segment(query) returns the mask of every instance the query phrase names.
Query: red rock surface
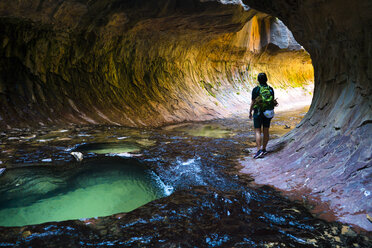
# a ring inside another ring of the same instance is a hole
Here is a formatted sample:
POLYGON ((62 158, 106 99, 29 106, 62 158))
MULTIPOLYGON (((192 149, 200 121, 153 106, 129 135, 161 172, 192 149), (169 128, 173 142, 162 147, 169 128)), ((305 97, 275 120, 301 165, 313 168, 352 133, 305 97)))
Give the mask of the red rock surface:
POLYGON ((294 130, 270 147, 273 152, 266 159, 255 161, 247 160, 243 163, 244 167, 243 171, 254 175, 258 183, 269 184, 286 191, 298 190, 311 192, 312 196, 319 198, 337 213, 337 219, 345 222, 354 224, 370 231, 372 230, 372 223, 367 218, 367 214, 371 217, 372 209, 372 94, 372 73, 372 44, 371 40, 372 6, 371 1, 314 1, 310 0, 302 1, 260 1, 248 0, 244 2, 257 9, 278 16, 292 31, 295 37, 309 52, 313 61, 315 77, 315 88, 313 101, 309 111, 299 126, 294 130))
MULTIPOLYGON (((247 12, 239 5, 225 5, 209 1, 70 1, 24 1, 2 0, 0 4, 0 127, 63 124, 69 123, 116 124, 132 126, 159 125, 190 120, 203 120, 230 115, 249 103, 249 94, 256 72, 262 70, 268 71, 273 81, 281 81, 300 74, 299 82, 307 82, 310 63, 309 56, 302 50, 291 50, 295 45, 287 31, 279 28, 274 18, 251 9, 247 12), (279 30, 283 31, 278 36, 262 35, 279 30), (279 36, 284 39, 270 39, 279 36), (268 48, 264 54, 259 51, 268 48), (249 81, 249 85, 240 82, 249 81)), ((340 219, 370 230, 371 225, 366 218, 366 213, 371 214, 371 193, 372 80, 372 2, 368 0, 353 1, 339 0, 243 0, 250 7, 280 18, 289 28, 298 42, 310 53, 315 75, 315 88, 312 106, 300 126, 277 143, 281 150, 276 152, 255 166, 247 161, 245 171, 254 174, 258 183, 267 183, 287 190, 307 188, 341 214, 340 219)))

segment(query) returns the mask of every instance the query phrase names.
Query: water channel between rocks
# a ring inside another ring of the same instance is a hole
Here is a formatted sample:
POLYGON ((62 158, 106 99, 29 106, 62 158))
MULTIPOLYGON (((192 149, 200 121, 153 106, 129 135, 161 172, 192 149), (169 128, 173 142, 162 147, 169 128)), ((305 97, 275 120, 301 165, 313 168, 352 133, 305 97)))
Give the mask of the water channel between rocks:
MULTIPOLYGON (((0 177, 0 227, 0 246, 11 247, 38 247, 52 244, 58 247, 65 245, 88 246, 155 246, 168 247, 172 245, 184 247, 335 247, 369 247, 371 243, 367 235, 355 233, 349 226, 334 222, 327 222, 312 215, 303 203, 291 201, 270 187, 254 185, 253 179, 238 172, 237 160, 251 155, 246 149, 254 146, 254 135, 251 122, 245 117, 194 123, 186 123, 151 129, 141 129, 107 126, 73 126, 62 128, 16 129, 7 130, 0 133, 0 167, 5 168, 0 177), (77 162, 70 152, 81 152, 84 157, 82 162, 77 162)), ((306 109, 277 114, 272 123, 271 138, 277 138, 294 128, 306 113, 306 109)))

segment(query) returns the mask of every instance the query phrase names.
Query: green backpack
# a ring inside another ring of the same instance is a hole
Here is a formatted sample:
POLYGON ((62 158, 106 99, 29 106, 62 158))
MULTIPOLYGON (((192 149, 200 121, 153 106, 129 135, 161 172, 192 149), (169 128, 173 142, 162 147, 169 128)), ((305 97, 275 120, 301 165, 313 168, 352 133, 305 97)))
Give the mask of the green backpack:
POLYGON ((261 100, 257 102, 256 107, 258 107, 262 112, 266 110, 274 108, 273 107, 273 95, 271 91, 270 90, 269 86, 259 86, 260 90, 260 94, 261 100))

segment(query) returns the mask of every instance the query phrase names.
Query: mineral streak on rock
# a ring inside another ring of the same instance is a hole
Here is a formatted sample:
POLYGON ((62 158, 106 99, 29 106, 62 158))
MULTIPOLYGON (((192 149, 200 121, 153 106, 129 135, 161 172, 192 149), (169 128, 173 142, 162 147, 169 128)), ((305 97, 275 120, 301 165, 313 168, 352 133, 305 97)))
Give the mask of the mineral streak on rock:
POLYGON ((225 4, 212 1, 120 1, 116 0, 96 1, 44 1, 36 0, 24 2, 4 1, 0 2, 0 80, 0 126, 49 125, 59 123, 108 124, 132 126, 153 126, 188 120, 202 120, 227 116, 238 111, 247 112, 251 92, 258 71, 265 70, 276 86, 285 88, 299 86, 313 81, 313 70, 309 55, 304 51, 281 21, 252 9, 245 11, 241 5, 231 4, 239 1, 221 1, 225 4))

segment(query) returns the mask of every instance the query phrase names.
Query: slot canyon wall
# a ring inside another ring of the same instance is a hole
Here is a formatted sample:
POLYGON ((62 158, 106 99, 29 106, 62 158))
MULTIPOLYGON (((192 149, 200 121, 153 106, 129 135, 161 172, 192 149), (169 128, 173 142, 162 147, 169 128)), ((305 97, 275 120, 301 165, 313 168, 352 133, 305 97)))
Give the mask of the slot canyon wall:
POLYGON ((0 38, 1 42, 0 53, 0 126, 6 127, 71 123, 84 124, 114 124, 130 126, 153 126, 190 120, 205 120, 248 111, 251 90, 256 83, 256 74, 262 70, 267 71, 275 86, 282 88, 283 96, 287 88, 302 86, 312 84, 313 70, 309 56, 296 41, 281 21, 252 9, 245 11, 241 5, 224 5, 218 2, 180 1, 42 1, 38 0, 14 2, 9 0, 0 2, 0 38))
POLYGON ((314 66, 315 82, 314 96, 310 110, 297 128, 278 141, 274 147, 278 152, 275 156, 253 166, 246 162, 243 171, 253 174, 258 182, 264 184, 270 184, 287 191, 302 190, 328 204, 334 210, 337 219, 357 225, 371 232, 372 228, 371 214, 372 210, 372 186, 371 182, 372 174, 372 48, 372 1, 329 1, 307 0, 263 1, 245 0, 244 3, 254 8, 279 17, 289 28, 298 42, 303 45, 310 54, 314 66))
POLYGON ((253 174, 259 183, 270 184, 285 190, 307 190, 339 212, 339 219, 372 230, 367 214, 371 215, 372 106, 371 95, 372 61, 371 2, 367 0, 356 1, 288 0, 273 1, 259 0, 244 0, 245 6, 208 1, 120 1, 116 0, 96 1, 38 0, 22 1, 2 0, 0 7, 0 127, 5 128, 17 126, 67 124, 117 124, 131 126, 154 126, 190 120, 205 120, 247 111, 257 71, 267 71, 274 87, 285 92, 296 86, 307 85, 312 79, 314 65, 315 87, 313 100, 310 110, 297 128, 275 143, 276 154, 258 162, 243 162, 243 171, 253 174), (310 53, 305 52, 294 38, 310 53), (292 31, 294 36, 285 28, 284 24, 292 31), (284 23, 271 16, 277 16, 284 23))

